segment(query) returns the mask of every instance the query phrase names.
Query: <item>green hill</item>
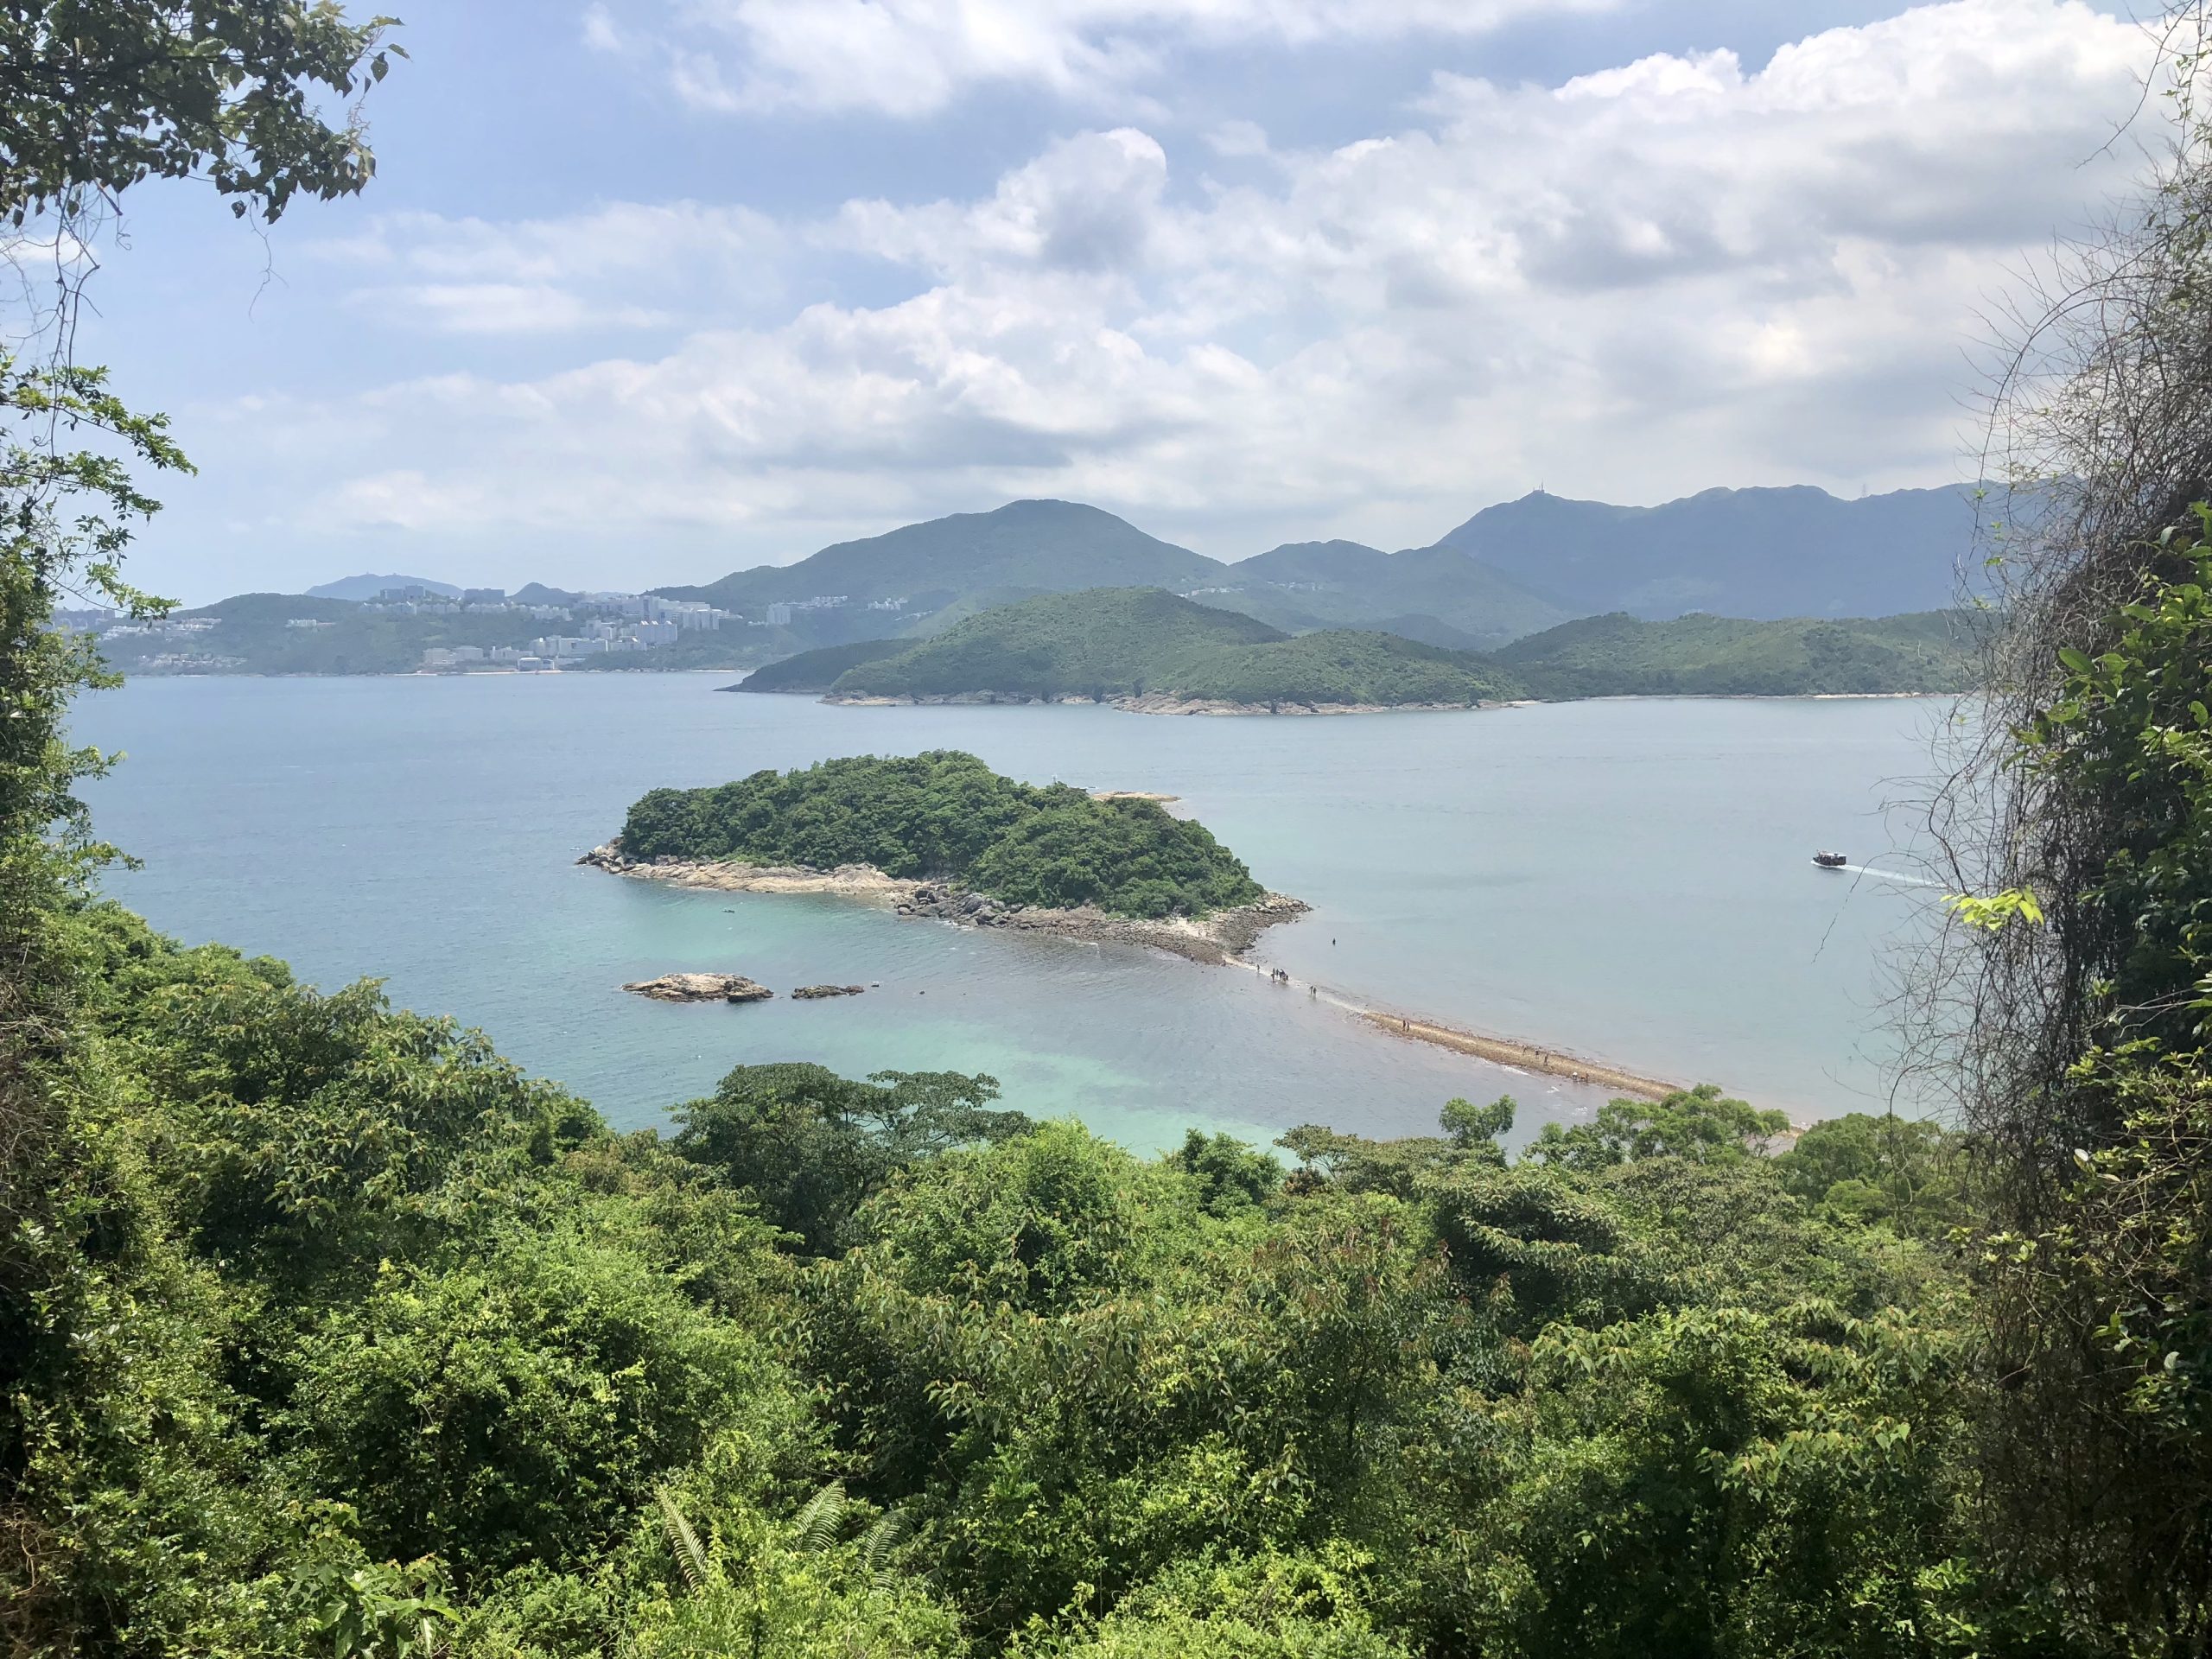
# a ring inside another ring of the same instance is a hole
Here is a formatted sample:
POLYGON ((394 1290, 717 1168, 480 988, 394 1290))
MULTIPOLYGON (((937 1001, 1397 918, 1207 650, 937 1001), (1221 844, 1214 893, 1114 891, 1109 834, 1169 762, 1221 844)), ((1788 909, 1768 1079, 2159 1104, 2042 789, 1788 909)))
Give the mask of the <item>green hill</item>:
MULTIPOLYGON (((832 695, 845 697, 961 698, 1220 701, 1252 705, 1468 703, 1517 695, 1510 677, 1480 658, 1381 633, 1329 630, 1291 638, 1242 613, 1215 609, 1155 588, 1117 588, 1049 595, 983 613, 900 652, 858 663, 834 680, 832 695)), ((748 685, 761 690, 810 689, 828 665, 822 652, 748 685)))
POLYGON ((1961 613, 1929 612, 1876 619, 1751 620, 1700 614, 1651 622, 1619 613, 1576 620, 1515 643, 1493 654, 1540 698, 1558 699, 1608 696, 1857 694, 1960 691, 1972 684, 1972 617, 1961 613))
POLYGON ((912 642, 901 638, 858 641, 804 652, 756 670, 742 682, 723 689, 736 691, 819 694, 827 692, 841 675, 857 665, 912 649, 912 642))
POLYGON ((1558 602, 1569 615, 1621 610, 1656 619, 1706 610, 1762 619, 1874 617, 1952 603, 1958 567, 1974 550, 1977 521, 2000 522, 2023 510, 1956 488, 1915 489, 1845 500, 1814 486, 1714 489, 1649 508, 1571 499, 1540 491, 1485 509, 1442 537, 1439 546, 1457 550, 1558 602))
POLYGON ((1087 904, 1128 916, 1198 915, 1258 899, 1263 892, 1243 865, 1199 824, 1170 817, 1156 802, 1123 798, 1101 801, 1067 784, 1035 788, 995 773, 972 754, 937 750, 912 758, 848 757, 781 774, 768 770, 715 788, 651 791, 630 809, 620 839, 626 856, 833 868, 864 862, 901 878, 949 879, 1006 903, 1066 907, 1087 904))
POLYGON ((1523 694, 1516 677, 1476 653, 1452 651, 1386 633, 1331 629, 1275 643, 1218 649, 1184 664, 1172 675, 1171 694, 1189 700, 1274 705, 1465 705, 1514 698, 1523 694))
POLYGON ((1048 595, 986 611, 901 652, 860 664, 836 681, 835 691, 844 696, 934 697, 976 696, 1046 700, 1074 696, 1112 698, 1167 690, 1180 665, 1220 649, 1284 639, 1276 630, 1243 614, 1210 608, 1154 588, 1125 588, 1048 595))
POLYGON ((1114 515, 1079 503, 1024 499, 984 513, 959 514, 906 526, 873 537, 831 545, 790 565, 757 567, 702 586, 657 589, 667 596, 695 599, 747 613, 768 604, 841 596, 852 606, 899 600, 907 601, 901 613, 881 613, 884 633, 896 630, 903 618, 928 613, 977 590, 1008 588, 1053 592, 1103 585, 1181 588, 1201 584, 1224 569, 1217 562, 1153 537, 1114 515))
POLYGON ((1389 554, 1357 543, 1337 541, 1287 544, 1230 566, 1214 585, 1194 594, 1208 603, 1245 611, 1294 632, 1318 627, 1351 627, 1412 634, 1434 643, 1485 649, 1555 625, 1575 614, 1456 547, 1439 546, 1389 554))

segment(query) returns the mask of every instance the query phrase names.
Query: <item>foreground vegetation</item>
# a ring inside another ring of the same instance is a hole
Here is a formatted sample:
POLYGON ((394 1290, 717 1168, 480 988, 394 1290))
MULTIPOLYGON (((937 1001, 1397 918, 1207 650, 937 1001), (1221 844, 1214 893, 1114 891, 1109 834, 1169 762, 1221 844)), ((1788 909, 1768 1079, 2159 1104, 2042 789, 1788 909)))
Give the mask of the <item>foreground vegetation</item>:
POLYGON ((1956 1205, 1950 1140, 1863 1118, 1826 1127, 1779 1160, 1747 1153, 1770 1122, 1707 1090, 1540 1138, 1518 1165, 1498 1150, 1512 1109, 1450 1104, 1436 1140, 1383 1143, 1301 1129, 1302 1166, 1204 1133, 1157 1160, 997 1109, 989 1079, 930 1073, 850 1082, 804 1065, 740 1068, 660 1135, 623 1135, 448 1024, 391 1012, 371 985, 321 997, 269 961, 170 945, 119 910, 95 906, 67 923, 87 1025, 77 1120, 93 1204, 35 1245, 54 1290, 14 1329, 17 1541, 37 1567, 9 1617, 21 1646, 138 1653, 1291 1655, 1880 1652, 1906 1626, 1923 1651, 1972 1651, 1985 1593, 1962 1505, 1958 1272, 1940 1236, 1956 1205))
POLYGON ((1091 904, 1110 913, 1134 917, 1195 916, 1257 900, 1264 893, 1243 865, 1197 823, 1176 819, 1152 800, 1097 799, 1068 785, 1033 787, 993 772, 974 755, 935 750, 913 758, 849 757, 781 774, 768 770, 716 788, 652 791, 631 807, 620 838, 622 852, 632 860, 733 861, 830 869, 849 864, 869 864, 897 878, 949 880, 1005 903, 1064 907, 1091 904))

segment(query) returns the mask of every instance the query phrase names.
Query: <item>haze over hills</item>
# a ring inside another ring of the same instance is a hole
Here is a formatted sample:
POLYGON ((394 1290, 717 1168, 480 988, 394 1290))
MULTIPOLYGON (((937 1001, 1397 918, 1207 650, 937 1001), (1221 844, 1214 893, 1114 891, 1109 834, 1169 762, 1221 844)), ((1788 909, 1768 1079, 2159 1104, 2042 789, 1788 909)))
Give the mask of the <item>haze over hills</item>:
POLYGON ((1573 613, 1457 548, 1440 545, 1391 554, 1351 541, 1288 543, 1226 567, 1217 584, 1192 591, 1209 603, 1241 609, 1296 632, 1320 626, 1380 628, 1451 647, 1491 647, 1569 619, 1573 613))
POLYGON ((1482 511, 1440 539, 1578 615, 1621 611, 1650 619, 1711 610, 1741 617, 1861 616, 1939 609, 1956 602, 1956 571, 1974 546, 1976 505, 1964 488, 1908 490, 1847 500, 1802 486, 1777 488, 1714 489, 1647 509, 1572 499, 1539 492, 1482 511))
POLYGON ((1217 562, 1149 536, 1115 515, 1080 503, 1020 499, 988 512, 957 514, 897 529, 876 537, 831 545, 790 565, 757 567, 702 586, 657 588, 658 593, 739 610, 841 594, 852 605, 903 600, 907 614, 928 613, 979 589, 1058 591, 1096 586, 1155 586, 1175 589, 1201 584, 1224 569, 1217 562))
POLYGON ((459 595, 463 590, 458 586, 426 578, 398 575, 361 574, 336 580, 306 589, 306 596, 359 601, 372 600, 385 590, 417 587, 448 597, 459 595))
MULTIPOLYGON (((1711 491, 1648 509, 1567 499, 1539 493, 1484 510, 1433 545, 1392 553, 1345 539, 1288 543, 1229 564, 1158 538, 1109 512, 1077 502, 1022 499, 986 512, 957 514, 827 547, 796 563, 733 573, 710 583, 654 589, 665 597, 703 601, 729 613, 718 630, 624 660, 620 666, 750 667, 823 646, 938 635, 971 617, 1046 594, 1103 588, 1154 588, 1249 618, 1288 635, 1347 629, 1389 634, 1446 651, 1492 651, 1581 616, 1618 612, 1656 620, 1698 612, 1767 620, 1883 615, 1937 609, 1951 602, 1955 568, 1974 547, 1974 507, 1963 490, 1918 490, 1846 501, 1812 487, 1711 491)), ((149 661, 257 672, 273 645, 211 639, 137 651, 149 661)), ((402 575, 359 575, 314 590, 330 603, 407 585, 454 592, 454 584, 402 575)), ((363 643, 331 634, 279 642, 288 671, 308 671, 344 642, 357 672, 363 643)), ((421 625, 400 625, 368 655, 383 663, 435 644, 421 625)), ((576 595, 532 582, 512 597, 524 604, 569 605, 576 595)))
POLYGON ((1436 547, 1395 556, 1349 542, 1294 544, 1229 565, 1153 537, 1114 515, 1079 503, 1029 499, 984 513, 951 515, 861 541, 836 544, 790 565, 755 568, 708 584, 654 590, 741 611, 833 600, 842 602, 791 618, 789 624, 828 643, 935 630, 980 612, 1042 594, 1102 587, 1157 587, 1257 618, 1289 633, 1347 626, 1374 627, 1401 619, 1439 645, 1497 645, 1573 615, 1454 548, 1436 547))
POLYGON ((1847 501, 1810 486, 1711 491, 1655 507, 1628 507, 1536 493, 1483 511, 1430 546, 1392 553, 1345 539, 1290 543, 1227 564, 1160 540, 1100 509, 1064 501, 1020 500, 991 512, 955 515, 826 549, 795 563, 735 573, 709 585, 657 590, 736 608, 842 597, 845 609, 899 603, 892 617, 811 621, 825 642, 927 630, 1035 594, 1103 586, 1155 586, 1255 617, 1290 633, 1339 626, 1380 628, 1445 646, 1491 648, 1580 616, 1616 611, 1656 618, 1705 610, 1756 619, 1883 614, 1941 608, 1953 601, 1955 569, 1973 548, 1975 508, 1962 489, 1910 490, 1847 501))

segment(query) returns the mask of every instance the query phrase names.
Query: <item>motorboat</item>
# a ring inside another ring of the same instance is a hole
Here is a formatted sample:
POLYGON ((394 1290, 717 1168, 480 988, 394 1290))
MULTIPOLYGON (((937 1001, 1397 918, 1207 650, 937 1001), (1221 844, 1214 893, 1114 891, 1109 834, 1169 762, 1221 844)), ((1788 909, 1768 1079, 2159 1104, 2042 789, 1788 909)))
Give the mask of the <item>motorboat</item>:
POLYGON ((1847 864, 1847 857, 1845 854, 1826 851, 1818 851, 1813 856, 1812 861, 1817 866, 1823 868, 1842 868, 1847 864))

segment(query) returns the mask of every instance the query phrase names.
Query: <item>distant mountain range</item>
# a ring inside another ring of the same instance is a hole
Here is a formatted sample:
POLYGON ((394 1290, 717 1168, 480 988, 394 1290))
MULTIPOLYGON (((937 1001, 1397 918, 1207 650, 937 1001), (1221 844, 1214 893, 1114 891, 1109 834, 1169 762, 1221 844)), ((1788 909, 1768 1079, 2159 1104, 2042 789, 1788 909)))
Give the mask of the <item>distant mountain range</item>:
POLYGON ((1621 611, 1645 618, 1668 618, 1700 610, 1751 618, 1861 616, 1940 609, 1956 602, 1959 569, 1974 548, 1977 512, 1969 493, 1960 489, 1907 490, 1846 501, 1810 486, 1780 488, 1716 489, 1650 508, 1624 507, 1535 493, 1478 513, 1440 540, 1576 616, 1621 611))
POLYGON ((1708 491, 1649 509, 1573 500, 1539 492, 1478 513, 1431 546, 1393 553, 1346 540, 1291 543, 1228 564, 1158 539, 1103 510, 1068 501, 1021 500, 989 512, 956 515, 829 547, 795 563, 738 571, 711 584, 656 590, 748 612, 774 602, 842 600, 810 624, 826 644, 943 628, 965 616, 1037 594, 1103 587, 1156 587, 1252 616, 1291 633, 1342 627, 1384 631, 1443 647, 1487 649, 1581 616, 1617 611, 1651 620, 1705 611, 1761 620, 1877 615, 1943 608, 1955 600, 1958 572, 1974 546, 1975 508, 1964 490, 1912 490, 1847 501, 1810 486, 1708 491))
POLYGON ((307 596, 359 601, 372 600, 387 589, 416 587, 446 596, 457 596, 463 591, 460 587, 426 578, 400 575, 361 574, 340 579, 306 589, 307 596))
MULTIPOLYGON (((1154 588, 1255 619, 1288 635, 1344 629, 1390 634, 1441 650, 1487 652, 1580 618, 1614 613, 1655 621, 1703 612, 1759 620, 1878 616, 1948 607, 1975 545, 1976 507, 1964 489, 1909 490, 1847 501, 1810 486, 1710 491, 1654 507, 1626 507, 1537 493, 1484 510, 1430 546, 1391 552, 1346 540, 1291 543, 1236 563, 1222 563, 1154 537, 1113 514, 1077 502, 1022 499, 988 512, 953 515, 826 547, 796 563, 737 571, 710 583, 654 589, 667 597, 703 601, 739 613, 746 621, 688 645, 690 666, 757 664, 812 648, 939 634, 969 617, 1041 594, 1105 588, 1154 588)), ((418 586, 453 594, 454 585, 416 576, 360 575, 312 589, 316 597, 363 600, 389 587, 418 586)), ((532 583, 513 596, 528 603, 566 603, 569 592, 532 583)))

